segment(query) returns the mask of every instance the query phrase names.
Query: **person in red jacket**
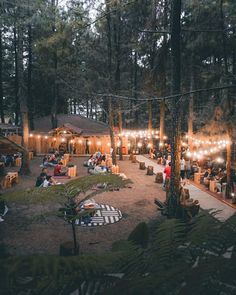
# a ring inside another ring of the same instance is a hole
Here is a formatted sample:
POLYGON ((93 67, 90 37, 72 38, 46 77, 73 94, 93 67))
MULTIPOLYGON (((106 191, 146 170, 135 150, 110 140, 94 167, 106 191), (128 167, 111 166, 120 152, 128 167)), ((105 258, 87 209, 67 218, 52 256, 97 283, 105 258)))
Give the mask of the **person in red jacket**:
POLYGON ((170 161, 166 167, 165 167, 164 171, 165 175, 165 179, 163 187, 165 188, 168 183, 169 183, 171 175, 171 163, 170 161))
POLYGON ((54 169, 54 176, 62 176, 66 175, 66 172, 62 172, 62 164, 64 163, 60 162, 58 162, 60 163, 56 165, 54 169))

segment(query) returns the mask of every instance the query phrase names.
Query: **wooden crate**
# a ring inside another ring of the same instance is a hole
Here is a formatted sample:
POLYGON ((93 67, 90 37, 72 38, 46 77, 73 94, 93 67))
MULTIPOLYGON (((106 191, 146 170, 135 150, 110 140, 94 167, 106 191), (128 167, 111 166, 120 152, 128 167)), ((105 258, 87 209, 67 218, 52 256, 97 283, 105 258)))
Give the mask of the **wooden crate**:
POLYGON ((200 184, 201 174, 202 173, 194 173, 194 181, 196 184, 200 184))
POLYGON ((68 176, 72 177, 76 177, 77 173, 77 166, 76 165, 72 167, 69 167, 68 170, 68 176))
POLYGON ((20 158, 16 158, 15 160, 15 164, 17 167, 21 167, 22 163, 22 159, 20 158))

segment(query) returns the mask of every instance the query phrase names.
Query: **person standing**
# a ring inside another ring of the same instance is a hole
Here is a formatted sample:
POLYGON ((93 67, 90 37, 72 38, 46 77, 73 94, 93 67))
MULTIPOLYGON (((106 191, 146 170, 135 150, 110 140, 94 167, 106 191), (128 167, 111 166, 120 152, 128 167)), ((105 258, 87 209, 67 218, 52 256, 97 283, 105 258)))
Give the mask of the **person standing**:
POLYGON ((90 140, 86 139, 86 145, 85 150, 85 154, 90 154, 89 147, 89 141, 90 140))
POLYGON ((171 162, 169 162, 166 166, 164 170, 165 178, 163 187, 166 188, 168 185, 170 181, 171 173, 171 162))

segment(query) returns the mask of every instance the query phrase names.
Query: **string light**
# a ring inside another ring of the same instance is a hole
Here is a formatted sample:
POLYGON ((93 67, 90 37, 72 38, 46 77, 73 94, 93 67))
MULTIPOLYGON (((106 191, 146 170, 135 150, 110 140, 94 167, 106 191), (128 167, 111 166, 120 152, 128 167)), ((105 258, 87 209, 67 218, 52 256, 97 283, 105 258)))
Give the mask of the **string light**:
POLYGON ((142 143, 140 142, 139 141, 137 145, 140 149, 142 147, 142 143))
POLYGON ((37 138, 40 139, 41 137, 41 135, 38 135, 37 138))
POLYGON ((82 144, 82 140, 80 138, 78 141, 79 144, 82 144))
POLYGON ((101 146, 101 141, 97 141, 97 145, 100 146, 101 146))
POLYGON ((31 137, 33 137, 33 134, 28 135, 31 137))

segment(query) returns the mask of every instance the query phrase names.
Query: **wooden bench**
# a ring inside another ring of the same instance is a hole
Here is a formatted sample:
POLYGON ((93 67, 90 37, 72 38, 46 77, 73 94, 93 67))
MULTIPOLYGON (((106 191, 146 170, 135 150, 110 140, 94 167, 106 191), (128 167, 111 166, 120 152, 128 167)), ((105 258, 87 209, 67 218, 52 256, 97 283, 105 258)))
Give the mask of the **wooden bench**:
POLYGON ((3 182, 2 187, 5 188, 9 188, 11 187, 13 183, 18 183, 18 172, 8 172, 4 179, 3 178, 3 182))

